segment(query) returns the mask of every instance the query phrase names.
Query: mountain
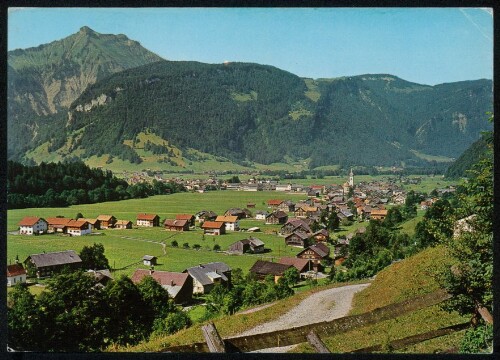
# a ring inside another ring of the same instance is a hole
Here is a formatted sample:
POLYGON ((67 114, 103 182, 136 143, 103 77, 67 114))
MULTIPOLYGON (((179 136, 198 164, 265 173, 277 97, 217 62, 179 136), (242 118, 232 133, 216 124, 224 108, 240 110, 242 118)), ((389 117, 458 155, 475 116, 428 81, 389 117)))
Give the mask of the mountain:
POLYGON ((9 137, 9 155, 23 148, 22 144, 37 136, 38 120, 40 116, 54 114, 67 109, 72 102, 89 86, 113 73, 119 72, 130 68, 162 60, 159 56, 145 49, 137 42, 129 39, 124 35, 100 34, 87 27, 82 27, 79 32, 61 40, 56 41, 33 48, 15 50, 8 52, 8 100, 9 136, 13 135, 12 142, 9 137))
MULTIPOLYGON (((36 92, 44 84, 27 77, 11 85, 13 97, 9 97, 9 104, 27 89, 35 89, 23 101, 32 106, 9 112, 9 154, 10 158, 54 161, 77 157, 86 160, 99 156, 107 165, 120 161, 150 164, 162 163, 185 167, 194 162, 230 160, 239 164, 289 162, 306 162, 311 167, 335 164, 345 165, 427 166, 435 162, 452 161, 479 137, 480 131, 492 128, 485 118, 485 113, 492 110, 492 82, 488 80, 468 81, 430 86, 412 83, 388 74, 372 74, 331 79, 305 79, 271 66, 247 63, 206 64, 195 62, 173 62, 144 56, 146 64, 121 71, 115 66, 114 73, 86 84, 80 95, 71 102, 68 96, 56 106, 54 101, 45 103, 38 100, 45 98, 36 92), (50 105, 65 111, 52 112, 50 105)), ((105 37, 122 51, 109 51, 113 54, 124 54, 123 42, 135 44, 121 35, 101 35, 85 29, 66 39, 82 37, 88 38, 88 46, 82 46, 75 56, 85 69, 95 69, 83 54, 96 41, 105 37)), ((16 81, 22 61, 11 62, 9 52, 9 81, 16 81)), ((67 74, 59 68, 52 76, 57 78, 67 74)), ((63 61, 74 62, 71 55, 63 61)), ((135 56, 129 55, 127 61, 135 56)))
POLYGON ((447 168, 445 175, 446 178, 452 179, 456 179, 462 177, 469 177, 468 170, 472 169, 473 165, 475 164, 483 158, 487 156, 488 148, 493 143, 493 137, 492 133, 488 133, 483 135, 480 139, 475 142, 455 161, 447 168))

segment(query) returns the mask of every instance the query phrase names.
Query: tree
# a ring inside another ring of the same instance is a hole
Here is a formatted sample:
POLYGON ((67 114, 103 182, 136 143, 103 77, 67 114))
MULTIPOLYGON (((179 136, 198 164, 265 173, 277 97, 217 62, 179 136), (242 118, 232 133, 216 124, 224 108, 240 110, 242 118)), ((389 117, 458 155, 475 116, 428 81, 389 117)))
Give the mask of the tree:
POLYGON ((82 260, 82 265, 84 269, 95 269, 93 270, 102 269, 109 269, 109 264, 108 260, 104 254, 104 246, 99 243, 95 243, 91 246, 87 246, 85 245, 82 249, 80 253, 80 257, 82 260))
POLYGON ((80 212, 79 211, 76 215, 76 219, 83 218, 84 218, 83 214, 80 212))
POLYGON ((214 251, 220 251, 221 249, 220 245, 219 244, 215 244, 213 248, 214 251))
POLYGON ((151 311, 150 315, 155 319, 158 318, 164 318, 171 312, 175 311, 175 306, 173 302, 169 297, 168 292, 154 279, 150 276, 146 276, 136 285, 144 301, 148 306, 151 311))
POLYGON ((293 266, 285 271, 282 277, 284 284, 288 286, 288 287, 292 287, 298 282, 300 278, 300 274, 298 270, 293 266))
POLYGON ((43 351, 42 343, 43 339, 40 333, 40 329, 42 329, 41 316, 41 312, 38 304, 34 296, 29 291, 26 284, 18 283, 8 295, 8 310, 7 314, 8 332, 8 342, 9 346, 18 351, 43 351))

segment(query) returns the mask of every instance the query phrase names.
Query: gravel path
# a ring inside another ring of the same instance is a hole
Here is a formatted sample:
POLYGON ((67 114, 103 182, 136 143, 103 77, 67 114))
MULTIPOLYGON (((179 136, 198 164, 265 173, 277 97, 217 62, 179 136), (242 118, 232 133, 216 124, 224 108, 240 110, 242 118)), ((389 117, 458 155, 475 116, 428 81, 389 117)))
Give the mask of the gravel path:
MULTIPOLYGON (((325 321, 329 321, 346 316, 351 308, 353 296, 357 292, 367 287, 370 284, 357 284, 324 290, 316 293, 303 300, 298 306, 292 309, 277 319, 270 322, 259 325, 254 328, 237 335, 244 336, 274 331, 325 321)), ((287 352, 296 345, 281 348, 263 349, 255 352, 287 352)))

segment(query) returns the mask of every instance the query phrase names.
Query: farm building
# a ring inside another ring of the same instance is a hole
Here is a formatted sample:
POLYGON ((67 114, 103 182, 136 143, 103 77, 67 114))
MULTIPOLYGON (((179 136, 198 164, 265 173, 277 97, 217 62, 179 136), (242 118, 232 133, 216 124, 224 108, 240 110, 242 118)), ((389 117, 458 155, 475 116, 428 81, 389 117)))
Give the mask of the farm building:
POLYGON ((196 225, 195 224, 195 216, 190 214, 177 214, 175 220, 187 220, 188 226, 188 227, 196 225))
POLYGON ((238 220, 246 218, 251 218, 252 216, 251 212, 247 209, 235 208, 229 208, 224 214, 224 216, 228 217, 232 216, 236 216, 238 219, 238 220))
POLYGON ((36 217, 25 217, 18 223, 19 227, 19 234, 24 235, 33 235, 33 234, 37 235, 42 234, 47 232, 48 228, 48 224, 46 220, 42 218, 36 217))
POLYGON ((217 215, 215 212, 206 210, 203 210, 195 214, 195 220, 201 223, 205 221, 215 221, 216 217, 217 219, 217 215))
POLYGON ((169 298, 172 298, 176 304, 184 304, 192 301, 193 287, 193 278, 187 273, 183 273, 149 270, 141 269, 137 269, 131 277, 132 282, 136 284, 143 280, 146 276, 150 276, 155 280, 168 292, 169 298))
POLYGON ((91 227, 91 230, 100 230, 101 226, 101 221, 96 218, 95 219, 85 218, 78 218, 77 221, 85 221, 89 223, 91 227))
POLYGON ((65 250, 67 251, 54 252, 50 253, 34 254, 30 255, 24 262, 25 266, 28 271, 31 267, 38 278, 49 276, 60 271, 66 267, 74 269, 81 267, 82 260, 74 250, 65 250))
POLYGON ((115 227, 117 229, 132 229, 133 224, 131 221, 127 220, 118 220, 117 222, 116 220, 115 227))
POLYGON ((172 231, 188 231, 189 229, 189 224, 188 220, 181 220, 165 219, 164 224, 165 230, 172 231))
POLYGON ((291 257, 283 257, 279 259, 278 263, 287 265, 291 265, 293 266, 301 273, 308 271, 312 269, 312 264, 310 260, 291 257))
POLYGON ((281 264, 262 260, 257 260, 255 264, 251 267, 249 271, 255 275, 257 279, 263 280, 266 276, 270 275, 274 277, 274 281, 277 282, 280 277, 284 274, 286 270, 292 267, 292 265, 281 264))
POLYGON ((147 266, 153 266, 157 265, 157 257, 149 255, 144 255, 143 258, 143 264, 147 266))
POLYGON ((105 287, 113 278, 111 274, 110 270, 106 269, 98 270, 94 270, 91 269, 87 270, 87 273, 93 275, 95 278, 97 284, 102 287, 105 287))
POLYGON ((91 226, 87 221, 83 221, 71 220, 67 223, 67 233, 73 236, 79 236, 86 235, 91 233, 91 226))
POLYGON ((47 223, 48 225, 47 232, 50 233, 55 233, 59 232, 62 233, 66 233, 67 231, 67 223, 73 219, 61 217, 56 217, 54 218, 46 218, 47 223))
POLYGON ((103 229, 114 228, 115 224, 117 220, 114 216, 110 215, 100 215, 96 218, 101 222, 100 227, 103 229))
POLYGON ((299 219, 293 218, 288 220, 286 224, 282 226, 280 230, 280 234, 285 235, 292 234, 293 232, 300 231, 306 233, 310 233, 311 231, 310 225, 304 220, 306 219, 299 219))
POLYGON ((371 219, 376 220, 384 220, 387 215, 387 212, 389 212, 385 209, 372 209, 371 214, 371 219))
POLYGON ((228 252, 232 253, 241 254, 248 252, 255 253, 260 253, 264 252, 264 242, 257 238, 250 237, 247 239, 240 240, 234 243, 229 246, 228 252))
POLYGON ((17 264, 8 265, 7 268, 7 286, 11 286, 15 285, 19 283, 25 283, 26 281, 26 271, 22 265, 23 264, 15 263, 17 264))
POLYGON ((193 293, 208 294, 215 284, 221 284, 230 287, 231 285, 231 268, 223 262, 211 262, 213 263, 202 264, 187 269, 182 272, 187 273, 193 278, 193 293))
POLYGON ((238 231, 239 229, 239 218, 236 216, 218 216, 215 221, 218 222, 223 222, 225 226, 225 230, 228 231, 238 231))
POLYGON ((255 212, 255 219, 260 220, 265 220, 267 215, 269 215, 270 214, 266 211, 259 210, 255 212))
POLYGON ((266 224, 284 224, 288 221, 288 216, 285 212, 278 210, 267 215, 265 221, 266 224))
POLYGON ((202 224, 201 228, 204 230, 204 234, 213 235, 220 235, 225 233, 225 226, 224 222, 210 221, 206 221, 202 224))
POLYGON ((329 237, 329 233, 326 229, 322 229, 312 234, 312 236, 316 242, 328 242, 330 238, 329 237))
POLYGON ((142 213, 137 215, 137 220, 136 224, 137 226, 148 227, 158 227, 159 225, 160 220, 159 216, 155 214, 150 214, 142 213))
POLYGON ((295 203, 290 200, 285 200, 287 201, 283 201, 278 207, 278 211, 279 210, 286 212, 294 212, 295 210, 295 203))
POLYGON ((321 261, 325 260, 329 260, 330 248, 323 243, 317 243, 309 247, 298 253, 296 257, 303 259, 308 259, 312 261, 313 269, 315 271, 322 271, 323 269, 322 264, 321 266, 321 261))
POLYGON ((310 235, 301 231, 297 231, 290 234, 285 237, 285 241, 286 245, 300 247, 304 248, 308 246, 310 235))
POLYGON ((276 209, 283 203, 283 200, 275 199, 271 199, 267 201, 267 204, 269 208, 276 209))

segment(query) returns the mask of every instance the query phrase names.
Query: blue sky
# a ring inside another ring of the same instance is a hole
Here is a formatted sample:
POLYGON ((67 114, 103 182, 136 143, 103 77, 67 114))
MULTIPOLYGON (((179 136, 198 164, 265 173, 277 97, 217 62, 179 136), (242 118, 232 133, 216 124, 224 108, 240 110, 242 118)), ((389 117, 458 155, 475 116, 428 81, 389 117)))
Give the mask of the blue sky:
POLYGON ((432 85, 447 82, 484 78, 493 79, 493 16, 489 9, 469 8, 255 8, 99 8, 10 8, 8 14, 8 49, 33 47, 66 37, 78 31, 80 27, 87 26, 100 33, 123 34, 141 43, 144 47, 169 60, 190 60, 211 63, 230 61, 254 62, 271 65, 304 77, 325 78, 373 73, 389 73, 409 81, 432 85))

